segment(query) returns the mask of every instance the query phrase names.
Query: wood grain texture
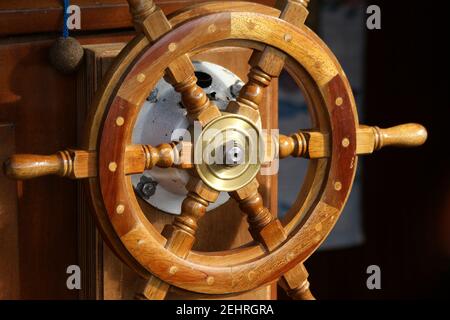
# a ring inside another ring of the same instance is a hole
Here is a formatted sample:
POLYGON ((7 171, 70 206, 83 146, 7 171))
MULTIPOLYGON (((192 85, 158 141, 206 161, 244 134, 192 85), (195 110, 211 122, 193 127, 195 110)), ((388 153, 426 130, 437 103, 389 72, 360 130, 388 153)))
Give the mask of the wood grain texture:
POLYGON ((255 240, 262 240, 259 236, 262 229, 272 221, 273 217, 269 210, 264 206, 262 197, 258 190, 259 184, 255 178, 251 183, 244 187, 234 192, 231 192, 230 195, 232 197, 237 201, 242 212, 246 213, 249 226, 249 230, 255 240))
MULTIPOLYGON (((274 251, 287 240, 287 235, 280 221, 274 216, 270 212, 264 205, 260 194, 258 190, 259 184, 255 180, 246 186, 230 194, 239 204, 242 211, 247 214, 249 226, 249 230, 255 240, 263 244, 268 251, 274 251)), ((281 280, 282 286, 292 298, 300 300, 314 300, 314 297, 309 289, 308 274, 303 264, 304 263, 300 263, 284 273, 281 280)))
MULTIPOLYGON (((231 102, 227 109, 229 112, 238 113, 246 116, 255 121, 258 119, 258 106, 261 100, 264 89, 269 85, 272 78, 278 77, 283 69, 286 57, 284 53, 270 46, 266 46, 261 52, 254 52, 250 60, 252 67, 249 73, 247 82, 240 92, 236 102, 231 102)), ((280 10, 279 17, 284 20, 296 26, 303 26, 308 14, 307 7, 309 1, 280 0, 276 2, 276 8, 280 10)), ((288 42, 292 40, 289 31, 283 35, 283 39, 288 42)))
MULTIPOLYGON (((71 149, 62 151, 52 155, 16 154, 7 159, 4 163, 4 171, 7 176, 13 179, 25 180, 48 175, 56 175, 73 179, 81 179, 95 177, 97 174, 97 153, 93 151, 78 150, 71 149)), ((168 168, 176 165, 185 168, 189 168, 193 165, 188 158, 189 162, 184 164, 175 162, 180 156, 176 144, 169 144, 165 143, 155 147, 148 145, 128 145, 125 152, 125 170, 126 174, 132 174, 141 173, 154 167, 168 168)), ((115 171, 116 163, 110 163, 109 168, 111 171, 115 171)))
MULTIPOLYGON (((12 181, 6 178, 2 172, 0 172, 0 300, 20 299, 19 244, 17 198, 17 185, 12 181)), ((0 162, 3 162, 10 154, 14 152, 15 147, 14 136, 14 125, 0 122, 0 162)))
POLYGON ((303 264, 299 264, 293 268, 283 276, 279 283, 281 287, 285 290, 288 296, 295 300, 315 300, 315 298, 310 290, 310 286, 308 278, 309 274, 303 264))
MULTIPOLYGON (((119 259, 104 244, 100 232, 96 226, 94 210, 89 195, 89 191, 86 187, 86 183, 79 181, 77 198, 78 206, 77 211, 78 221, 78 255, 80 268, 85 271, 85 275, 82 279, 82 288, 79 295, 79 299, 88 299, 92 300, 104 298, 104 288, 106 283, 111 284, 112 282, 115 292, 120 292, 120 286, 123 275, 119 272, 104 272, 104 265, 107 265, 111 258, 114 261, 119 259), (114 282, 116 276, 120 279, 114 282)), ((123 48, 125 44, 121 42, 116 43, 85 45, 84 50, 85 54, 84 63, 77 76, 77 139, 78 145, 82 145, 87 114, 92 102, 93 95, 99 85, 101 80, 111 65, 114 59, 123 48)), ((123 297, 116 295, 117 300, 123 297)), ((114 271, 118 269, 112 267, 114 271)))
POLYGON ((16 154, 12 156, 4 162, 4 171, 7 176, 11 178, 21 180, 34 178, 47 175, 69 176, 70 172, 73 168, 73 162, 67 151, 62 151, 55 154, 46 156, 42 155, 22 154, 16 154))
MULTIPOLYGON (((188 193, 185 199, 182 203, 181 210, 181 214, 175 218, 171 225, 166 225, 162 233, 167 240, 165 248, 174 254, 185 259, 196 241, 196 233, 200 219, 203 217, 209 204, 215 201, 219 195, 219 192, 212 189, 203 183, 200 179, 192 177, 186 186, 188 193)), ((159 279, 155 276, 151 276, 139 298, 143 296, 150 300, 163 300, 167 295, 169 288, 167 283, 159 279)), ((172 266, 169 271, 174 276, 178 271, 177 267, 172 266)))
MULTIPOLYGON (((2 72, 0 76, 0 121, 15 124, 15 152, 23 153, 49 154, 55 151, 76 145, 76 127, 77 117, 75 112, 77 100, 76 89, 76 76, 62 76, 52 68, 48 62, 48 50, 54 40, 52 35, 35 36, 0 39, 0 68, 2 72)), ((47 177, 41 179, 14 183, 18 188, 18 206, 20 294, 22 299, 76 299, 79 292, 66 289, 66 266, 78 263, 77 244, 76 183, 53 177, 47 177)), ((98 34, 78 37, 82 44, 90 44, 115 41, 127 41, 131 37, 126 34, 115 33, 104 35, 98 34)), ((2 5, 13 2, 2 1, 2 5)))
MULTIPOLYGON (((427 139, 427 131, 422 125, 414 123, 410 123, 383 129, 378 128, 380 127, 361 126, 357 129, 356 138, 356 151, 358 155, 370 154, 384 147, 392 146, 393 147, 417 147, 423 145, 427 139)), ((279 154, 280 160, 289 156, 298 157, 302 157, 312 159, 328 157, 332 154, 328 134, 312 130, 301 130, 290 136, 279 135, 279 154)), ((341 142, 342 147, 349 147, 350 141, 345 138, 341 142)))
MULTIPOLYGON (((181 94, 181 102, 187 112, 189 118, 193 121, 199 121, 203 127, 209 122, 221 115, 220 111, 208 97, 202 88, 197 85, 197 79, 194 73, 194 67, 187 54, 183 54, 175 59, 173 62, 168 65, 165 74, 166 80, 173 86, 175 90, 181 94)), ((172 25, 162 10, 153 1, 137 0, 129 0, 130 8, 135 24, 136 30, 143 32, 150 42, 154 42, 159 38, 172 29, 172 25)), ((168 47, 168 51, 176 51, 176 43, 171 43, 168 47)), ((144 81, 145 75, 140 73, 138 76, 144 81)))
POLYGON ((152 0, 127 0, 129 8, 133 21, 135 25, 140 25, 154 12, 158 9, 156 6, 155 2, 152 0))
MULTIPOLYGON (((0 67, 2 71, 0 77, 0 120, 15 124, 15 152, 49 153, 75 143, 75 121, 74 106, 75 102, 74 79, 70 77, 66 78, 57 74, 49 65, 47 55, 51 40, 47 39, 28 38, 20 41, 12 39, 7 43, 0 41, 0 67)), ((22 299, 61 299, 76 298, 77 292, 67 290, 65 271, 68 265, 77 264, 76 247, 76 232, 74 228, 76 217, 75 186, 72 182, 54 178, 17 183, 20 187, 18 197, 18 215, 20 294, 22 299)))
MULTIPOLYGON (((63 18, 62 13, 62 5, 61 1, 55 0, 43 0, 39 1, 31 0, 17 0, 13 1, 4 1, 0 2, 0 37, 15 35, 22 35, 51 32, 60 32, 63 18)), ((126 0, 104 0, 100 2, 95 0, 75 0, 70 3, 80 6, 82 13, 82 30, 98 32, 102 30, 132 29, 133 23, 128 4, 126 0)), ((167 15, 192 4, 192 0, 157 0, 155 1, 167 15)), ((274 4, 274 0, 258 0, 257 2, 263 3, 270 6, 274 4)), ((208 2, 206 0, 195 0, 196 3, 208 2)))

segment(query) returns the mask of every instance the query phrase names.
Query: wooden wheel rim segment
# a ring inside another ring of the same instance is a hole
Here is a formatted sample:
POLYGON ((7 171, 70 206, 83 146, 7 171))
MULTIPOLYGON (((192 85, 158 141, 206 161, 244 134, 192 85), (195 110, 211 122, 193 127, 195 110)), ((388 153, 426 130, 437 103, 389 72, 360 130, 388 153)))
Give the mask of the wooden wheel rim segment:
POLYGON ((319 39, 305 27, 297 28, 278 18, 258 13, 238 12, 224 12, 206 15, 181 23, 150 46, 143 36, 139 36, 129 45, 136 57, 138 50, 143 52, 135 59, 122 55, 110 76, 127 71, 126 76, 101 88, 94 107, 95 113, 91 118, 91 128, 85 145, 92 150, 99 146, 98 179, 92 177, 89 182, 100 228, 119 256, 144 276, 147 271, 172 285, 191 291, 212 294, 236 293, 253 289, 276 279, 312 254, 332 229, 343 208, 350 191, 356 169, 356 130, 358 123, 354 100, 346 78, 336 60, 319 39), (166 239, 156 231, 140 210, 129 178, 125 174, 124 162, 125 146, 129 144, 134 122, 142 103, 170 62, 183 54, 228 41, 249 42, 257 46, 262 43, 278 48, 292 58, 287 62, 296 80, 304 78, 304 68, 313 81, 323 103, 325 117, 321 120, 320 129, 328 128, 331 155, 328 159, 312 161, 324 175, 312 182, 314 199, 309 200, 311 208, 306 211, 307 218, 300 222, 300 212, 296 212, 297 217, 285 228, 289 235, 288 240, 275 250, 267 254, 261 247, 242 248, 226 252, 206 255, 193 251, 183 260, 164 248, 166 239), (100 133, 95 128, 104 107, 108 110, 102 116, 103 126, 100 133), (116 123, 118 116, 126 120, 120 127, 116 123), (348 139, 349 145, 343 146, 343 139, 348 139), (116 237, 112 231, 109 221, 115 229, 116 237), (196 30, 208 30, 208 32, 193 32, 196 30), (124 251, 121 242, 131 255, 124 251))

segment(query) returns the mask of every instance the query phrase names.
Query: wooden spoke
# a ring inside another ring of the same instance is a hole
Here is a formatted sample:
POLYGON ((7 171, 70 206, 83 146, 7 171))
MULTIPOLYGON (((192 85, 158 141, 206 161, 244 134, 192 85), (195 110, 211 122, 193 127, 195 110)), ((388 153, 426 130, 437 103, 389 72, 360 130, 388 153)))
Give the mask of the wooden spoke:
POLYGON ((171 64, 166 72, 166 80, 173 85, 174 89, 181 94, 181 102, 186 109, 188 118, 194 121, 198 121, 203 127, 212 120, 220 116, 221 112, 214 103, 210 101, 203 89, 197 85, 197 81, 192 64, 187 55, 185 55, 175 61, 175 62, 171 64), (185 70, 183 71, 189 70, 189 74, 184 77, 180 77, 177 73, 178 68, 185 70), (176 62, 178 65, 176 70, 172 70, 171 68, 176 62))
POLYGON ((127 0, 129 5, 129 9, 131 14, 132 15, 134 24, 137 30, 141 30, 141 26, 142 24, 148 16, 154 12, 157 8, 153 0, 127 0))
MULTIPOLYGON (((276 217, 272 216, 270 212, 263 204, 262 197, 258 191, 259 185, 255 178, 249 185, 229 194, 239 203, 240 209, 246 214, 249 225, 249 231, 254 239, 264 245, 268 251, 273 251, 288 238, 281 223, 276 217)), ((284 274, 281 282, 282 286, 293 299, 298 299, 313 300, 314 298, 309 288, 308 274, 302 262, 284 274)))
MULTIPOLYGON (((186 109, 189 118, 194 121, 199 121, 202 126, 221 115, 220 111, 214 103, 210 101, 202 88, 197 85, 197 79, 194 72, 194 67, 188 55, 184 54, 172 62, 166 70, 166 80, 173 85, 174 89, 181 94, 181 100, 183 105, 186 109)), ((137 30, 142 31, 151 42, 153 42, 172 29, 170 22, 159 7, 155 5, 153 1, 139 0, 129 0, 130 10, 137 30)), ((171 43, 168 48, 169 51, 174 51, 178 48, 176 43, 171 43)))
MULTIPOLYGON (((245 116, 256 122, 259 117, 258 109, 263 97, 264 90, 270 83, 273 78, 278 77, 284 67, 286 55, 280 51, 272 47, 267 46, 260 52, 254 52, 251 57, 249 62, 252 67, 248 75, 248 82, 241 90, 239 96, 236 101, 230 102, 227 108, 228 112, 240 114, 245 116)), ((278 0, 275 7, 281 11, 280 18, 294 25, 298 26, 303 25, 308 15, 307 7, 310 0, 278 0)), ((292 36, 288 33, 284 35, 284 40, 288 42, 291 41, 292 36)))
MULTIPOLYGON (((67 149, 50 155, 17 154, 10 157, 4 164, 4 170, 6 175, 11 178, 21 180, 34 178, 47 175, 56 175, 73 179, 80 179, 93 177, 97 176, 97 153, 92 151, 67 149)), ((174 166, 180 168, 187 169, 192 168, 192 145, 187 142, 179 142, 181 143, 162 144, 156 147, 148 145, 127 145, 125 155, 125 174, 132 174, 141 173, 146 170, 149 170, 155 166, 165 168, 174 166)), ((111 164, 110 170, 115 170, 116 164, 111 164)))
POLYGON ((279 137, 279 158, 283 159, 290 156, 295 157, 302 157, 311 159, 329 157, 330 153, 330 147, 328 134, 313 130, 303 130, 289 136, 281 135, 279 137))
MULTIPOLYGON (((427 131, 423 126, 413 123, 409 123, 385 129, 381 129, 377 127, 360 126, 357 131, 357 139, 356 153, 359 155, 371 154, 375 151, 387 146, 402 147, 414 147, 422 145, 427 140, 427 131)), ((311 159, 329 157, 331 149, 328 134, 312 130, 302 130, 290 136, 279 135, 279 158, 282 159, 290 156, 297 157, 302 157, 311 159)), ((341 142, 342 147, 347 148, 350 143, 350 139, 344 138, 341 142)))
MULTIPOLYGON (((171 225, 166 225, 162 233, 167 239, 165 248, 181 258, 186 258, 195 243, 196 239, 195 235, 198 228, 198 222, 205 213, 207 206, 215 201, 219 195, 219 192, 210 188, 199 179, 192 176, 186 187, 189 192, 182 204, 181 215, 176 217, 171 225)), ((165 282, 154 276, 151 276, 142 292, 137 295, 138 300, 144 298, 151 300, 161 300, 165 298, 170 286, 165 282)))
POLYGON ((275 219, 274 218, 268 209, 263 205, 263 201, 262 197, 258 191, 259 183, 254 179, 251 183, 244 187, 234 192, 230 192, 230 196, 238 202, 241 210, 247 215, 247 219, 249 224, 249 230, 253 238, 260 242, 264 242, 264 239, 260 239, 260 233, 262 229, 275 219))
POLYGON ((295 300, 316 300, 310 290, 310 284, 308 280, 309 275, 304 265, 301 263, 294 267, 281 278, 279 282, 280 286, 284 289, 288 296, 295 300))

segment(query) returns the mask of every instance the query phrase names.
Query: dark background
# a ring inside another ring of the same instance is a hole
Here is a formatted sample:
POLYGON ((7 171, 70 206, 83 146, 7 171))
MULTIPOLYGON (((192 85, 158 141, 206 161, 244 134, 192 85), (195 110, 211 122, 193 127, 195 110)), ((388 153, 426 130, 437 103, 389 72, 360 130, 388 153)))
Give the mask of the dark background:
POLYGON ((363 191, 363 222, 366 241, 364 245, 349 249, 317 252, 305 263, 309 270, 312 290, 319 299, 381 299, 450 298, 450 182, 448 148, 449 71, 447 43, 449 39, 445 1, 370 1, 366 4, 379 4, 382 14, 382 30, 367 30, 366 56, 366 80, 365 123, 370 124, 381 124, 385 127, 407 122, 419 122, 427 128, 429 135, 427 143, 419 149, 385 149, 370 157, 366 157, 362 163, 363 191), (381 267, 381 290, 368 290, 366 286, 366 267, 374 264, 381 267))

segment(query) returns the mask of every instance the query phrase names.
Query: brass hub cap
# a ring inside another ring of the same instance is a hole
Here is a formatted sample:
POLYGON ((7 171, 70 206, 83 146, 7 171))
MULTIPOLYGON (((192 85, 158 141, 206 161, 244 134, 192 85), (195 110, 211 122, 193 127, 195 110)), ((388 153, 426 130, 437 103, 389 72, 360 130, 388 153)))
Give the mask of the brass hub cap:
POLYGON ((211 122, 203 129, 195 143, 194 161, 196 170, 201 179, 209 186, 214 189, 220 191, 233 191, 243 187, 250 182, 257 174, 260 168, 259 154, 262 145, 260 141, 260 131, 255 124, 245 117, 224 112, 221 116, 211 122))

